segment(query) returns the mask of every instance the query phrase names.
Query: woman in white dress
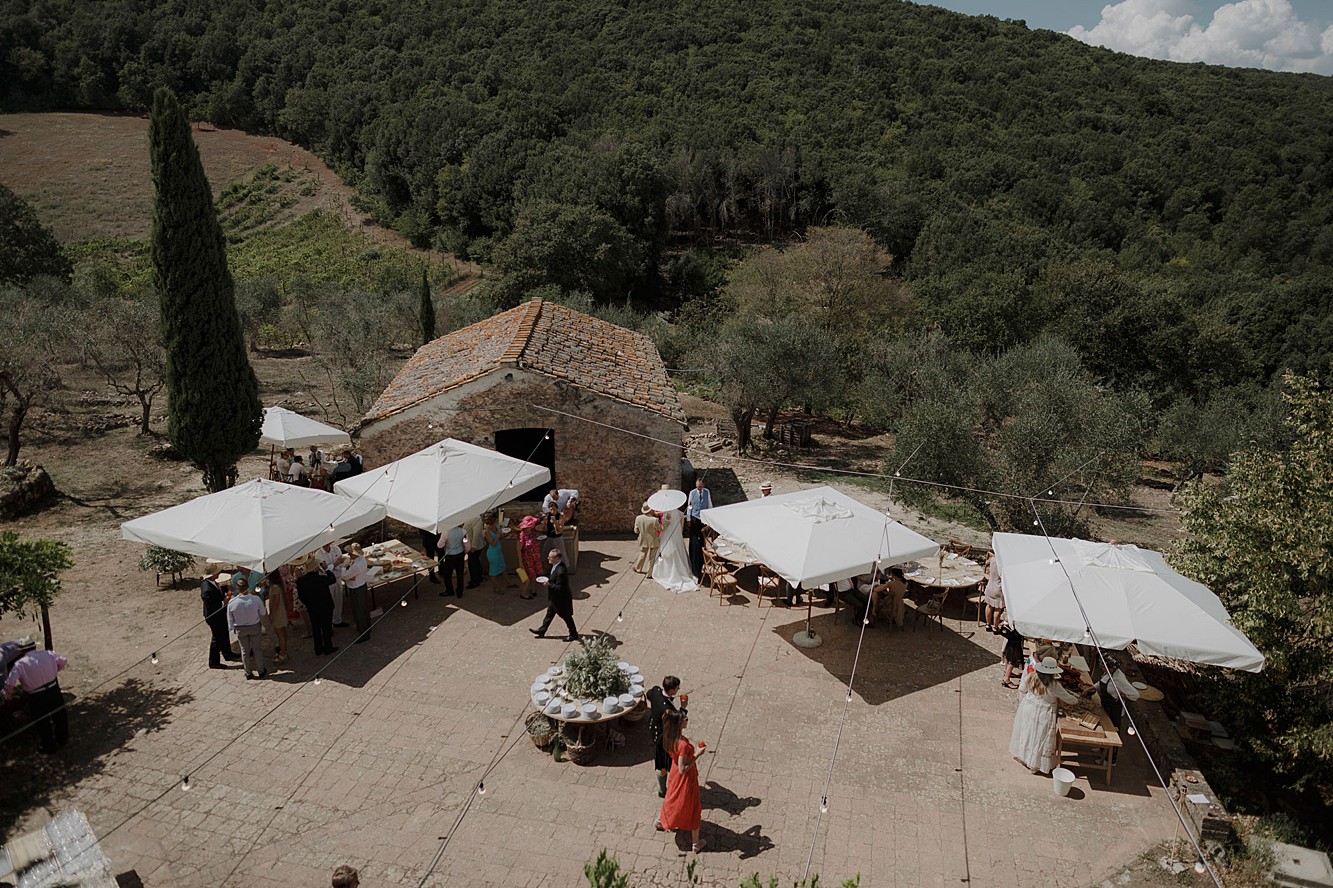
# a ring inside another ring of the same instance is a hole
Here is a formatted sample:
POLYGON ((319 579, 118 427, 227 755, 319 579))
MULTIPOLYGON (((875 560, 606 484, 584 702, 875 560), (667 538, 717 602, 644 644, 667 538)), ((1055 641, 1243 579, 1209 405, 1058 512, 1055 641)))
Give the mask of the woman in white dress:
POLYGON ((652 579, 670 591, 679 592, 697 591, 698 585, 690 566, 687 551, 683 539, 683 514, 677 509, 672 509, 662 514, 664 523, 659 540, 658 553, 651 572, 652 579))
POLYGON ((1011 736, 1010 751, 1014 759, 1038 774, 1046 775, 1060 763, 1056 750, 1057 740, 1058 702, 1076 703, 1078 698, 1066 691, 1055 678, 1063 671, 1054 657, 1045 657, 1023 680, 1022 686, 1025 693, 1021 694, 1011 736))

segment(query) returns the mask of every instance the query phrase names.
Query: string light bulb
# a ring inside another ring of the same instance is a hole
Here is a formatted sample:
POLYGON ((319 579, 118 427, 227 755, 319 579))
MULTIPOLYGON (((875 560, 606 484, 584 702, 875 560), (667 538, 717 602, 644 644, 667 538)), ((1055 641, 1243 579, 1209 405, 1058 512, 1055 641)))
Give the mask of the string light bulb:
POLYGON ((824 814, 828 812, 828 807, 827 796, 823 796, 821 800, 820 809, 820 813, 824 814))
POLYGON ((616 619, 617 622, 623 623, 624 620, 623 611, 618 613, 616 619))
POLYGON ((331 523, 327 528, 327 532, 331 533, 335 532, 335 527, 333 523, 331 523))
POLYGON ((1083 637, 1085 641, 1091 640, 1092 636, 1091 632, 1090 627, 1085 627, 1085 631, 1083 637))
POLYGON ((1132 725, 1127 728, 1127 734, 1130 736, 1134 736, 1138 733, 1132 725))
POLYGON ((897 477, 901 477, 901 472, 899 471, 895 471, 894 476, 897 477))
POLYGON ((477 788, 477 792, 478 796, 485 796, 486 792, 484 781, 479 781, 477 788))
POLYGON ((1198 874, 1203 874, 1207 871, 1207 867, 1202 858, 1201 858, 1194 864, 1194 871, 1198 874))
POLYGON ((863 619, 863 625, 868 626, 870 625, 870 621, 869 617, 867 617, 863 619))
POLYGON ((1035 518, 1032 523, 1034 527, 1035 526, 1039 526, 1039 521, 1035 518))
POLYGON ((400 600, 400 607, 405 608, 409 605, 405 597, 404 599, 400 600))
POLYGON ((191 788, 190 778, 188 774, 182 775, 180 787, 183 792, 189 792, 191 788))
POLYGON ((1048 489, 1048 496, 1054 496, 1054 492, 1053 489, 1048 489))
POLYGON ((507 482, 507 487, 512 489, 513 485, 513 481, 511 480, 507 482))
POLYGON ((853 699, 853 692, 849 689, 846 699, 849 704, 853 699))
POLYGON ((150 660, 153 665, 157 665, 159 662, 159 658, 157 652, 154 651, 151 655, 150 660))
POLYGON ((319 685, 323 682, 321 676, 316 675, 313 680, 314 685, 319 685))
POLYGON ((544 435, 544 440, 551 440, 552 435, 550 431, 546 431, 544 435))

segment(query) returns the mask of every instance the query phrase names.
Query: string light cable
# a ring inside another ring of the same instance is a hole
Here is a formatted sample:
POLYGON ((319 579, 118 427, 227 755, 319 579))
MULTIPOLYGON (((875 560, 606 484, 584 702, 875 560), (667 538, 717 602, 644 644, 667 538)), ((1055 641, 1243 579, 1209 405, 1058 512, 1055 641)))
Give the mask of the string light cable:
MULTIPOLYGON (((661 438, 544 405, 529 403, 529 407, 669 447, 682 449, 689 454, 774 468, 879 479, 920 485, 963 493, 970 493, 1024 502, 1030 501, 1031 495, 991 490, 879 472, 870 472, 807 464, 732 455, 719 456, 703 447, 685 445, 661 438)), ((1043 500, 1052 504, 1162 514, 1180 514, 1180 509, 1111 503, 1078 501, 1052 498, 1043 500)))
POLYGON ((1038 527, 1052 554, 1052 563, 1058 565, 1065 576, 1072 596, 1085 626, 1085 640, 1093 646, 1104 673, 1113 677, 1105 686, 1111 688, 1129 722, 1127 733, 1136 737, 1159 783, 1163 788, 1168 801, 1196 854, 1195 870, 1200 874, 1207 872, 1216 888, 1225 888, 1178 804, 1134 719, 1121 690, 1114 678, 1089 616, 1075 586, 1072 576, 1060 557, 1046 528, 1034 499, 1030 499, 1029 503, 1034 515, 1034 525, 1038 527))

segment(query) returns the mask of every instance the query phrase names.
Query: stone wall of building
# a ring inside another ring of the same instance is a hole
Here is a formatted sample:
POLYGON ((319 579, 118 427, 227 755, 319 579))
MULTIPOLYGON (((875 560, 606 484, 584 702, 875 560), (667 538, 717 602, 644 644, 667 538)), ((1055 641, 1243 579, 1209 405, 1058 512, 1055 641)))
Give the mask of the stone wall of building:
MULTIPOLYGON (((683 426, 674 420, 546 376, 513 368, 502 368, 405 411, 367 425, 358 432, 358 443, 367 468, 383 465, 449 437, 495 449, 495 431, 516 428, 553 428, 557 485, 581 490, 580 524, 584 531, 629 533, 642 501, 664 483, 679 487, 683 426)), ((536 508, 534 504, 515 504, 515 509, 536 508)))

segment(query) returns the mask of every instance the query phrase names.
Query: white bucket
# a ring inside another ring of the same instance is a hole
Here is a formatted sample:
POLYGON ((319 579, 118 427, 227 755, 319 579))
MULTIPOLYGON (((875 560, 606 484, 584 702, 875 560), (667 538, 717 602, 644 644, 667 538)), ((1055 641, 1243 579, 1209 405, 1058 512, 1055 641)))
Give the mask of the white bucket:
POLYGON ((1052 771, 1053 789, 1056 795, 1063 797, 1068 796, 1071 788, 1075 780, 1075 774, 1071 771, 1065 768, 1057 768, 1052 771))

